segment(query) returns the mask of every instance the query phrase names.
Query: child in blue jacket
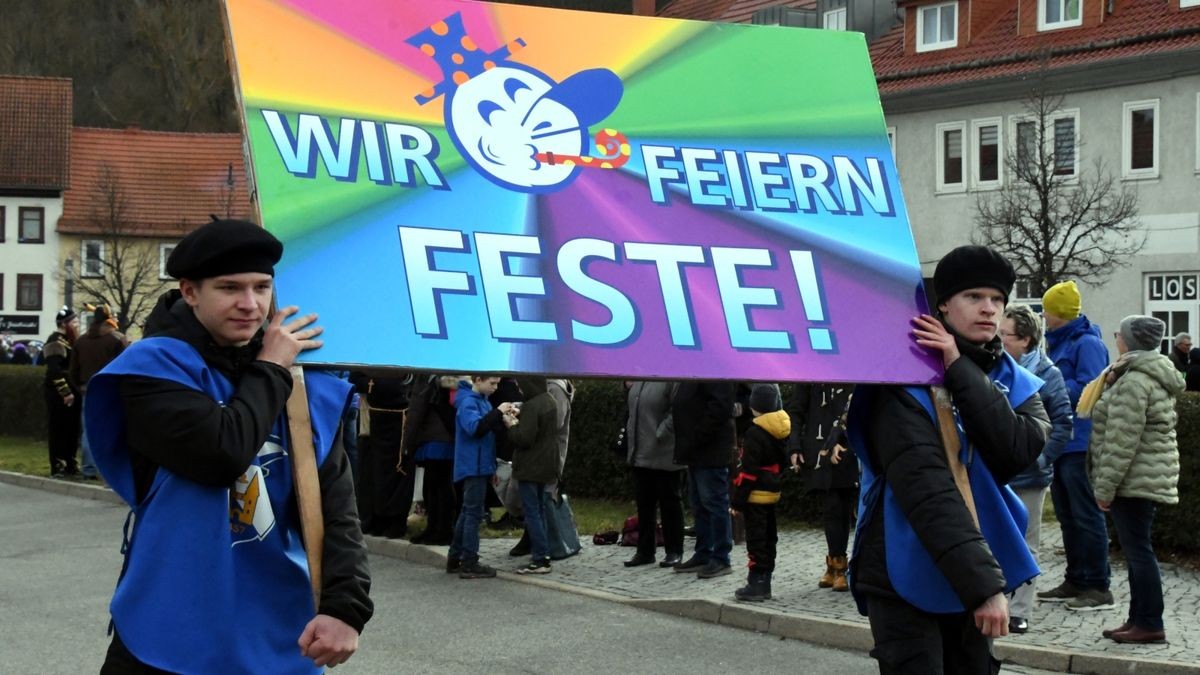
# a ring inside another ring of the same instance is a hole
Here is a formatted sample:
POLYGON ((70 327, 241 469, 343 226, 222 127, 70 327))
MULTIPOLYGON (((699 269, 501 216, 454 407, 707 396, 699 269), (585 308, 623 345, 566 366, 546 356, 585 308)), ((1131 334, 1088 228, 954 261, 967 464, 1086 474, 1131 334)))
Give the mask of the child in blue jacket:
POLYGON ((454 482, 460 483, 463 496, 462 508, 455 526, 447 562, 447 573, 457 573, 463 579, 490 578, 495 576, 495 569, 479 563, 479 529, 484 517, 485 499, 489 481, 496 469, 496 443, 494 431, 503 425, 512 426, 519 411, 510 403, 503 403, 494 409, 487 398, 496 391, 501 378, 487 375, 475 375, 469 384, 465 381, 460 382, 456 400, 454 482))

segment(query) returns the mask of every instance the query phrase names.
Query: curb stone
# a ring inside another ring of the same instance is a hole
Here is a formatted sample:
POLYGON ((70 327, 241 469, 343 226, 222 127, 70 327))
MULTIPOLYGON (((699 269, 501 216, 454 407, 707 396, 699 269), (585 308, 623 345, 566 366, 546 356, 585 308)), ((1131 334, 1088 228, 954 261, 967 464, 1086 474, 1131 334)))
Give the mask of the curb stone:
MULTIPOLYGON (((846 650, 867 652, 874 646, 869 627, 863 624, 828 618, 785 613, 768 608, 754 608, 735 602, 722 602, 701 598, 643 598, 629 597, 538 577, 531 577, 498 570, 498 577, 546 588, 695 620, 729 626, 846 650)), ((1005 663, 1051 671, 1096 675, 1200 675, 1200 666, 1177 662, 1140 658, 1082 653, 1014 643, 1002 640, 994 643, 996 657, 1005 663)), ((401 540, 389 540, 368 536, 366 540, 370 552, 417 562, 409 549, 424 549, 428 555, 418 555, 432 566, 444 566, 447 547, 428 547, 401 540)))
POLYGON ((0 482, 27 488, 36 489, 78 498, 100 501, 117 505, 126 506, 124 500, 106 486, 98 482, 90 483, 77 482, 23 474, 7 471, 0 471, 0 482))

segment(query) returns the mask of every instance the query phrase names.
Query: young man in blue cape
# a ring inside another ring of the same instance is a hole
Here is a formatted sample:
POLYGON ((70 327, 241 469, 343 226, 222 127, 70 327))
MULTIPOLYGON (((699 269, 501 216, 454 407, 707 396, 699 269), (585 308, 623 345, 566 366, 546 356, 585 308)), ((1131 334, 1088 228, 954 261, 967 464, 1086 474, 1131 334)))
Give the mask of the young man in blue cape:
POLYGON ((1008 634, 1007 594, 1038 573, 1023 537, 1027 517, 1022 504, 1004 484, 1037 459, 1050 425, 1037 392, 1042 383, 1005 353, 997 334, 1015 277, 1013 267, 992 249, 966 245, 950 252, 939 262, 934 277, 938 317, 923 315, 913 320, 916 344, 941 354, 945 370, 944 385, 953 406, 940 414, 950 429, 940 432, 938 409, 927 387, 861 386, 856 389, 848 424, 848 437, 863 466, 858 526, 850 569, 850 584, 860 610, 869 617, 880 673, 965 674, 997 673, 1000 665, 991 652, 991 638, 1008 634), (953 459, 946 447, 960 446, 953 459))
POLYGON ((355 506, 352 477, 338 430, 350 393, 348 385, 322 373, 309 373, 306 382, 324 520, 322 592, 316 608, 293 489, 285 406, 293 383, 288 369, 300 352, 321 346, 315 314, 287 321, 298 309, 286 306, 267 322, 273 287, 273 268, 282 255, 282 244, 268 232, 249 222, 225 220, 208 223, 181 240, 167 262, 167 272, 179 280, 179 288, 163 296, 146 323, 145 338, 133 344, 91 380, 85 404, 89 437, 103 478, 132 506, 133 526, 126 529, 125 562, 110 608, 114 633, 102 673, 313 673, 344 662, 357 650, 358 636, 373 611, 366 557, 355 506))

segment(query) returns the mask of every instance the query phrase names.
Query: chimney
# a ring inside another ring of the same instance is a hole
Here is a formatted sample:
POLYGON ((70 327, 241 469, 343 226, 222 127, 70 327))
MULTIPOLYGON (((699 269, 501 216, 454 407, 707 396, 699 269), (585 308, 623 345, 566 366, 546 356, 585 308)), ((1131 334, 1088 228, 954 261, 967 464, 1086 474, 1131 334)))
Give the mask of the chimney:
POLYGON ((633 10, 633 15, 642 16, 655 16, 656 0, 632 0, 633 10))

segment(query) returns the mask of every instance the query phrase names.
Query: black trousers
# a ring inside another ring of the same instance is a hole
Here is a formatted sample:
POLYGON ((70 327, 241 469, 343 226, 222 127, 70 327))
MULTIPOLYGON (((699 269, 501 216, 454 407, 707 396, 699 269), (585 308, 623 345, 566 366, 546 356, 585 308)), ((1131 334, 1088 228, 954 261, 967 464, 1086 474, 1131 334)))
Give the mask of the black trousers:
POLYGON ((370 435, 361 435, 357 440, 359 463, 359 470, 356 483, 356 499, 362 530, 366 534, 379 534, 374 518, 375 514, 375 500, 377 468, 370 435))
POLYGON ((139 661, 127 648, 121 640, 114 628, 113 638, 100 671, 100 675, 170 675, 169 671, 158 669, 147 665, 139 661))
POLYGON ((635 488, 635 495, 639 524, 637 551, 640 555, 654 556, 656 548, 656 511, 661 512, 665 552, 669 555, 683 555, 683 510, 681 492, 681 471, 658 470, 632 466, 635 488))
POLYGON ((78 472, 78 463, 77 456, 81 426, 81 402, 78 398, 73 406, 66 406, 56 390, 45 389, 48 426, 48 451, 51 474, 63 472, 72 473, 78 472))
POLYGON ((970 612, 942 615, 926 613, 901 600, 868 594, 867 599, 869 620, 876 647, 869 654, 878 661, 881 675, 994 675, 1000 671, 1000 662, 993 657, 991 640, 982 635, 975 625, 973 616, 970 612))
POLYGON ((745 523, 746 543, 750 571, 770 574, 775 568, 778 538, 777 533, 776 504, 747 504, 743 510, 745 523))
POLYGON ((423 496, 427 518, 426 532, 436 538, 451 538, 457 517, 456 500, 453 481, 453 460, 430 460, 420 463, 424 467, 423 496))
POLYGON ((845 557, 847 553, 850 530, 855 508, 857 503, 857 488, 834 488, 825 491, 823 502, 823 523, 829 555, 845 557))
POLYGON ((398 412, 385 412, 376 409, 372 411, 370 444, 376 470, 374 480, 375 490, 374 514, 376 525, 401 527, 406 520, 412 505, 415 467, 410 457, 401 458, 401 441, 403 429, 403 415, 398 412))

